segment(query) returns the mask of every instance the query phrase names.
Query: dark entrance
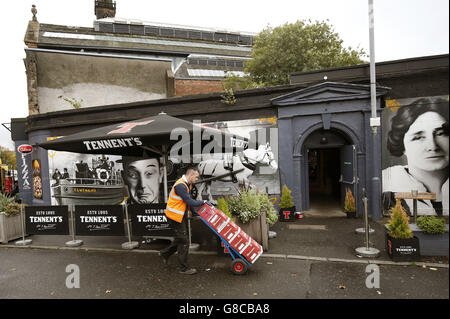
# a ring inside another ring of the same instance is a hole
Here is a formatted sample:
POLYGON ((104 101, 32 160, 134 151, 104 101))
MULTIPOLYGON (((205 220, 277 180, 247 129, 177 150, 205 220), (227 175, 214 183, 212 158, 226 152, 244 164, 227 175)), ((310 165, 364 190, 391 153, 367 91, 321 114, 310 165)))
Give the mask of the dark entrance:
POLYGON ((314 202, 326 200, 339 205, 341 193, 339 180, 341 172, 340 171, 340 153, 338 148, 333 148, 329 149, 310 149, 308 153, 309 184, 310 196, 310 203, 313 204, 314 202))
POLYGON ((344 191, 346 183, 354 176, 347 171, 349 170, 348 163, 353 163, 353 147, 343 133, 337 130, 327 130, 319 129, 311 134, 307 139, 305 143, 306 152, 308 156, 308 161, 307 165, 308 173, 308 184, 309 210, 325 215, 329 214, 333 216, 340 215, 343 211, 345 193, 344 191))
POLYGON ((309 181, 309 191, 310 197, 326 197, 331 199, 339 200, 340 194, 339 178, 340 174, 340 169, 339 148, 332 148, 330 149, 310 149, 308 153, 309 181))

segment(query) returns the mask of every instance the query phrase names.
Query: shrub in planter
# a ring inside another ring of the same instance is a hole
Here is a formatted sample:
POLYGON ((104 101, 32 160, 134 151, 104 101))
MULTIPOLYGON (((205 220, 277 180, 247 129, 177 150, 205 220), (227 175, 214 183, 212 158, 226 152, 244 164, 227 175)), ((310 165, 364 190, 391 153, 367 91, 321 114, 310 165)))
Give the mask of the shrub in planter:
POLYGON ((259 199, 260 205, 262 210, 266 212, 266 220, 269 226, 273 226, 278 220, 278 216, 274 208, 272 203, 269 199, 268 195, 265 193, 260 193, 259 195, 259 199))
POLYGON ((228 204, 225 198, 221 197, 222 198, 218 198, 217 203, 217 204, 216 208, 220 210, 226 214, 233 222, 236 222, 235 218, 230 212, 228 204))
POLYGON ((356 218, 356 211, 355 200, 350 188, 347 188, 345 199, 344 210, 346 212, 347 216, 347 218, 356 218))
POLYGON ((15 202, 14 198, 6 196, 0 193, 0 242, 6 243, 10 240, 18 238, 22 236, 22 232, 20 210, 20 205, 15 202))
POLYGON ((417 218, 417 224, 411 224, 411 228, 414 235, 419 239, 420 251, 421 256, 449 256, 449 242, 448 225, 445 224, 445 220, 434 216, 422 216, 417 218))
POLYGON ((282 194, 279 207, 280 207, 279 214, 279 220, 282 221, 295 221, 295 215, 296 207, 294 206, 293 199, 291 193, 291 192, 286 185, 284 185, 282 190, 282 194))
POLYGON ((267 223, 268 221, 266 216, 269 215, 269 222, 274 223, 273 212, 267 210, 268 206, 266 202, 266 197, 269 202, 267 194, 259 194, 258 191, 242 189, 238 196, 234 195, 227 197, 226 199, 229 211, 231 215, 236 217, 236 224, 246 233, 262 245, 266 251, 268 248, 268 230, 267 223))
POLYGON ((432 216, 422 216, 417 218, 417 226, 422 229, 422 231, 426 234, 435 235, 439 235, 443 234, 448 231, 447 230, 445 226, 445 220, 437 218, 438 217, 432 216))
POLYGON ((20 212, 20 204, 16 203, 13 197, 10 197, 0 193, 0 212, 5 215, 8 216, 18 215, 20 212))
POLYGON ((401 204, 400 200, 396 200, 396 206, 392 208, 390 213, 391 217, 390 222, 387 227, 389 231, 386 235, 387 250, 390 257, 395 261, 411 261, 417 259, 420 255, 420 250, 418 238, 414 237, 409 225, 409 219, 401 204))
POLYGON ((261 207, 258 196, 255 191, 249 190, 248 191, 243 189, 238 196, 234 195, 229 197, 227 202, 230 213, 238 218, 241 223, 247 223, 261 214, 261 207))

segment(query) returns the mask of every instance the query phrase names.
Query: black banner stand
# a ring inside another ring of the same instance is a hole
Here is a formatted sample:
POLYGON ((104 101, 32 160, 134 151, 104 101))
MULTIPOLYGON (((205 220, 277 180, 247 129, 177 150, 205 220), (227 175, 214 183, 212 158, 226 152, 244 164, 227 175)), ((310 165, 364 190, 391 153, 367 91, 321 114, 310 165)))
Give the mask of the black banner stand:
POLYGON ((122 249, 125 249, 130 250, 139 247, 139 242, 133 241, 131 241, 130 221, 128 214, 128 208, 126 203, 124 203, 123 206, 123 208, 125 212, 127 228, 128 238, 128 242, 123 243, 122 245, 122 249))
POLYGON ((72 227, 72 240, 65 243, 66 246, 69 247, 77 247, 82 245, 84 241, 75 239, 75 235, 76 231, 75 226, 74 205, 75 204, 71 204, 69 207, 70 215, 72 227))
POLYGON ((21 221, 22 233, 22 240, 17 241, 16 240, 15 245, 22 246, 26 246, 31 244, 33 240, 29 239, 25 239, 25 219, 23 206, 21 203, 20 208, 21 221))

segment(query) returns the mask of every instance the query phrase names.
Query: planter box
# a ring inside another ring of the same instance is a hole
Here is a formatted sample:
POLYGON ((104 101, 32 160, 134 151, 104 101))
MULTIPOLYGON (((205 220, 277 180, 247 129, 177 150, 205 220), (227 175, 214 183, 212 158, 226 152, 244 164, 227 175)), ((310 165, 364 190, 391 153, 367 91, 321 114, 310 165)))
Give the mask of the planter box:
POLYGON ((449 224, 445 225, 447 230, 446 234, 438 235, 434 235, 426 234, 415 224, 410 224, 410 227, 413 232, 414 236, 415 236, 419 239, 420 251, 421 256, 449 256, 449 234, 448 232, 449 228, 449 224))
POLYGON ((268 225, 266 219, 266 213, 267 212, 263 211, 260 216, 252 220, 248 223, 243 223, 236 217, 236 224, 246 233, 256 241, 262 246, 264 251, 267 251, 269 248, 268 241, 269 243, 268 232, 268 225))
POLYGON ((3 214, 0 214, 0 243, 6 244, 10 241, 22 237, 21 217, 20 214, 11 216, 7 216, 3 214))
POLYGON ((292 222, 296 220, 295 214, 296 210, 296 208, 294 205, 293 207, 287 208, 280 208, 279 211, 279 221, 286 222, 292 222))
POLYGON ((393 238, 388 234, 386 234, 386 249, 390 258, 394 261, 413 261, 419 259, 420 255, 420 250, 419 239, 416 237, 405 239, 399 239, 393 238))
POLYGON ((345 214, 346 212, 347 218, 351 219, 349 218, 356 218, 356 212, 350 212, 346 211, 345 214))

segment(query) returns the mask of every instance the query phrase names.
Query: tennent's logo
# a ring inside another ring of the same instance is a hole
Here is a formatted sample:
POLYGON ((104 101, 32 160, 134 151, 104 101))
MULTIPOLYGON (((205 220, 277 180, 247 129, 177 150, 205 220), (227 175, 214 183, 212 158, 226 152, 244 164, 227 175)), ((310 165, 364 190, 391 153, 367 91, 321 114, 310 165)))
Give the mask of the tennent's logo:
POLYGON ((289 219, 289 217, 291 213, 290 211, 283 211, 284 217, 285 220, 289 219))
POLYGON ((108 132, 107 135, 112 134, 120 134, 129 133, 134 127, 142 125, 146 125, 154 121, 155 120, 148 120, 150 121, 139 122, 135 122, 125 123, 118 125, 119 129, 108 132))

